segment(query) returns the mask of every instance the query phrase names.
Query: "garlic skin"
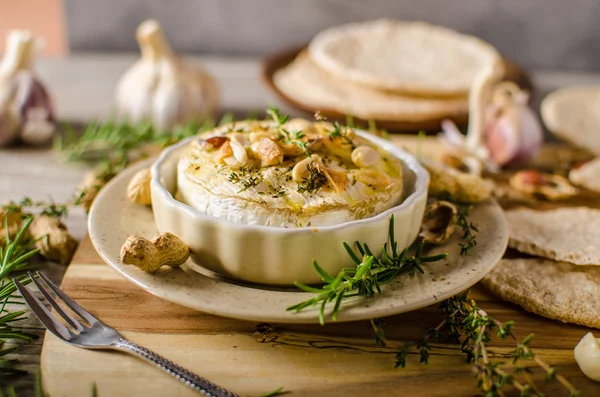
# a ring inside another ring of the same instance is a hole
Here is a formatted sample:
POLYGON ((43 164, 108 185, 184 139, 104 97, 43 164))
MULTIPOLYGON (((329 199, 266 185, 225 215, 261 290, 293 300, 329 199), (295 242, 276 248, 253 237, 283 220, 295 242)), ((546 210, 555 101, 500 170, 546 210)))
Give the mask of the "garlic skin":
POLYGON ((0 146, 5 146, 19 140, 29 144, 37 145, 47 143, 55 131, 55 122, 53 106, 48 92, 33 71, 33 61, 38 43, 29 31, 13 30, 8 32, 5 55, 0 63, 0 146))
POLYGON ((180 60, 171 49, 158 22, 154 20, 146 20, 139 25, 136 35, 141 51, 141 58, 124 73, 117 85, 116 102, 119 117, 134 123, 146 120, 151 122, 158 130, 167 131, 178 125, 193 121, 200 121, 213 116, 218 103, 218 88, 212 77, 197 65, 191 66, 180 60))
POLYGON ((507 164, 527 162, 537 153, 543 142, 543 131, 539 119, 528 105, 528 94, 513 83, 507 82, 497 83, 500 76, 498 65, 489 65, 483 68, 475 80, 469 94, 469 125, 467 135, 463 136, 452 121, 446 119, 442 123, 443 133, 438 136, 454 157, 460 158, 467 167, 470 173, 481 174, 484 170, 495 172, 507 164))
POLYGON ((504 82, 495 87, 492 103, 488 107, 487 125, 485 129, 485 138, 491 161, 496 165, 501 166, 513 163, 525 163, 537 154, 543 142, 543 131, 539 119, 527 104, 529 94, 520 90, 514 83, 504 82))
POLYGON ((593 334, 590 332, 583 337, 574 349, 574 355, 579 367, 584 374, 589 378, 596 381, 600 381, 600 340, 595 338, 593 334))

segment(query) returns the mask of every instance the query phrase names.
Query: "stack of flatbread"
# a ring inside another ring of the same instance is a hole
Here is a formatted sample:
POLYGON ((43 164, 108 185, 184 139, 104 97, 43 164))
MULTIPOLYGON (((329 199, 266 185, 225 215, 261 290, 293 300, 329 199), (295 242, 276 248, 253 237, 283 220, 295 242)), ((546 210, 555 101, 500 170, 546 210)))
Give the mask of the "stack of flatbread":
POLYGON ((520 305, 527 310, 546 317, 562 321, 600 328, 600 210, 583 207, 565 208, 548 211, 537 211, 529 209, 519 209, 506 212, 509 229, 509 246, 519 251, 536 257, 524 259, 503 259, 482 282, 484 286, 503 299, 520 305))
POLYGON ((422 22, 410 22, 387 20, 376 20, 330 28, 318 34, 312 41, 307 50, 301 52, 293 62, 276 72, 273 78, 275 86, 287 97, 307 107, 351 115, 367 120, 371 119, 414 123, 466 116, 468 109, 468 92, 478 71, 488 63, 501 63, 501 57, 491 45, 475 37, 462 34, 446 28, 422 22))

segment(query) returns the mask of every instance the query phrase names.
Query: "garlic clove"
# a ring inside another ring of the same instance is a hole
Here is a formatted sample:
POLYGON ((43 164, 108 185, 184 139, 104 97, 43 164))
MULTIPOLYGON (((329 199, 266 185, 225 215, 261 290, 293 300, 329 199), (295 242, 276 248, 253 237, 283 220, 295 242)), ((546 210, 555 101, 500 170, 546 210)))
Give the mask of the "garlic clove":
POLYGON ((588 332, 575 347, 574 352, 575 359, 582 372, 589 378, 596 381, 600 381, 600 340, 596 339, 592 333, 588 332))
POLYGON ((352 162, 357 166, 361 168, 365 168, 374 166, 381 161, 381 156, 379 152, 375 149, 371 147, 367 146, 358 146, 352 151, 351 156, 352 162))
POLYGON ((313 154, 311 156, 304 159, 298 162, 293 168, 291 172, 293 180, 297 182, 301 182, 310 176, 309 165, 314 162, 319 165, 322 164, 322 159, 319 155, 313 154))
POLYGON ((198 65, 188 65, 177 57, 170 47, 158 22, 154 20, 148 20, 139 25, 136 35, 141 51, 141 58, 124 73, 117 86, 116 100, 119 117, 123 118, 135 123, 144 120, 151 121, 156 128, 162 131, 167 131, 178 125, 193 121, 199 121, 213 116, 218 100, 218 88, 213 79, 198 65))
POLYGON ((0 63, 0 145, 7 145, 20 138, 26 143, 35 144, 47 143, 55 129, 55 122, 51 99, 45 87, 37 78, 32 69, 37 43, 34 37, 27 31, 12 30, 7 36, 6 54, 0 63))

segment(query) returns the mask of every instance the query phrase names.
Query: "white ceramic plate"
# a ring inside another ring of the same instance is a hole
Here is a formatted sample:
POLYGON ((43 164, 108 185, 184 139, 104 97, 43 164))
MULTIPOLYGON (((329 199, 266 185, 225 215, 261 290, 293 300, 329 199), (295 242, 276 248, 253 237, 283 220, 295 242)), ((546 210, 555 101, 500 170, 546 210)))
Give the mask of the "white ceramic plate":
MULTIPOLYGON (((123 171, 104 188, 94 202, 89 217, 89 231, 92 242, 103 260, 124 277, 152 294, 181 305, 212 314, 254 321, 281 323, 318 323, 317 308, 309 308, 299 313, 286 311, 287 307, 309 298, 311 294, 299 291, 295 288, 268 287, 242 283, 220 277, 190 260, 182 268, 165 269, 153 274, 146 273, 132 266, 122 264, 119 259, 120 247, 129 235, 137 234, 150 239, 157 231, 151 209, 129 202, 126 196, 126 186, 137 170, 151 166, 152 159, 123 171)), ((469 288, 487 274, 500 259, 506 249, 508 237, 506 222, 501 209, 493 200, 476 206, 470 218, 480 231, 477 238, 477 246, 466 256, 459 256, 459 235, 443 246, 437 247, 430 253, 449 252, 447 260, 427 265, 424 274, 413 278, 401 277, 384 286, 382 294, 372 298, 353 298, 344 304, 337 321, 353 321, 388 316, 428 306, 469 288)))

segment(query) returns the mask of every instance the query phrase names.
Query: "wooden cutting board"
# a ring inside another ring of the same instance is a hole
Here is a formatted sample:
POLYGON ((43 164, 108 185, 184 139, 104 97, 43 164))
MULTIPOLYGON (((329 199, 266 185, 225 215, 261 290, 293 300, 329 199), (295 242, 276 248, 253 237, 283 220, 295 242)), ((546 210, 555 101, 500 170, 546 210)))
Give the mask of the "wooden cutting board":
MULTIPOLYGON (((470 364, 466 363, 458 345, 434 344, 429 365, 419 364, 418 353, 409 354, 406 369, 394 369, 395 350, 376 346, 367 322, 315 325, 266 325, 213 316, 181 307, 151 295, 119 276, 99 258, 89 239, 84 239, 61 284, 64 290, 95 315, 134 341, 242 396, 258 396, 283 386, 290 396, 385 396, 396 395, 419 396, 473 396, 478 394, 470 364)), ((67 345, 47 332, 43 347, 41 365, 45 388, 51 396, 88 396, 93 382, 97 384, 99 396, 194 396, 198 395, 159 370, 133 357, 115 352, 88 351, 67 345)), ((522 338, 534 332, 533 347, 541 357, 563 374, 586 396, 600 395, 600 384, 590 380, 581 373, 573 357, 573 348, 589 329, 546 319, 529 313, 515 305, 503 302, 477 285, 472 290, 471 297, 492 316, 502 321, 512 320, 516 322, 515 332, 522 338)), ((434 306, 387 318, 385 328, 387 338, 399 343, 418 340, 424 331, 424 326, 436 326, 442 319, 434 306)), ((564 396, 568 394, 555 382, 544 384, 544 374, 537 368, 533 368, 533 376, 549 396, 564 396)), ((495 345, 498 351, 506 351, 513 346, 507 341, 495 345)), ((433 141, 425 141, 422 150, 432 150, 433 141)), ((399 142, 403 145, 415 145, 412 140, 399 142)))

